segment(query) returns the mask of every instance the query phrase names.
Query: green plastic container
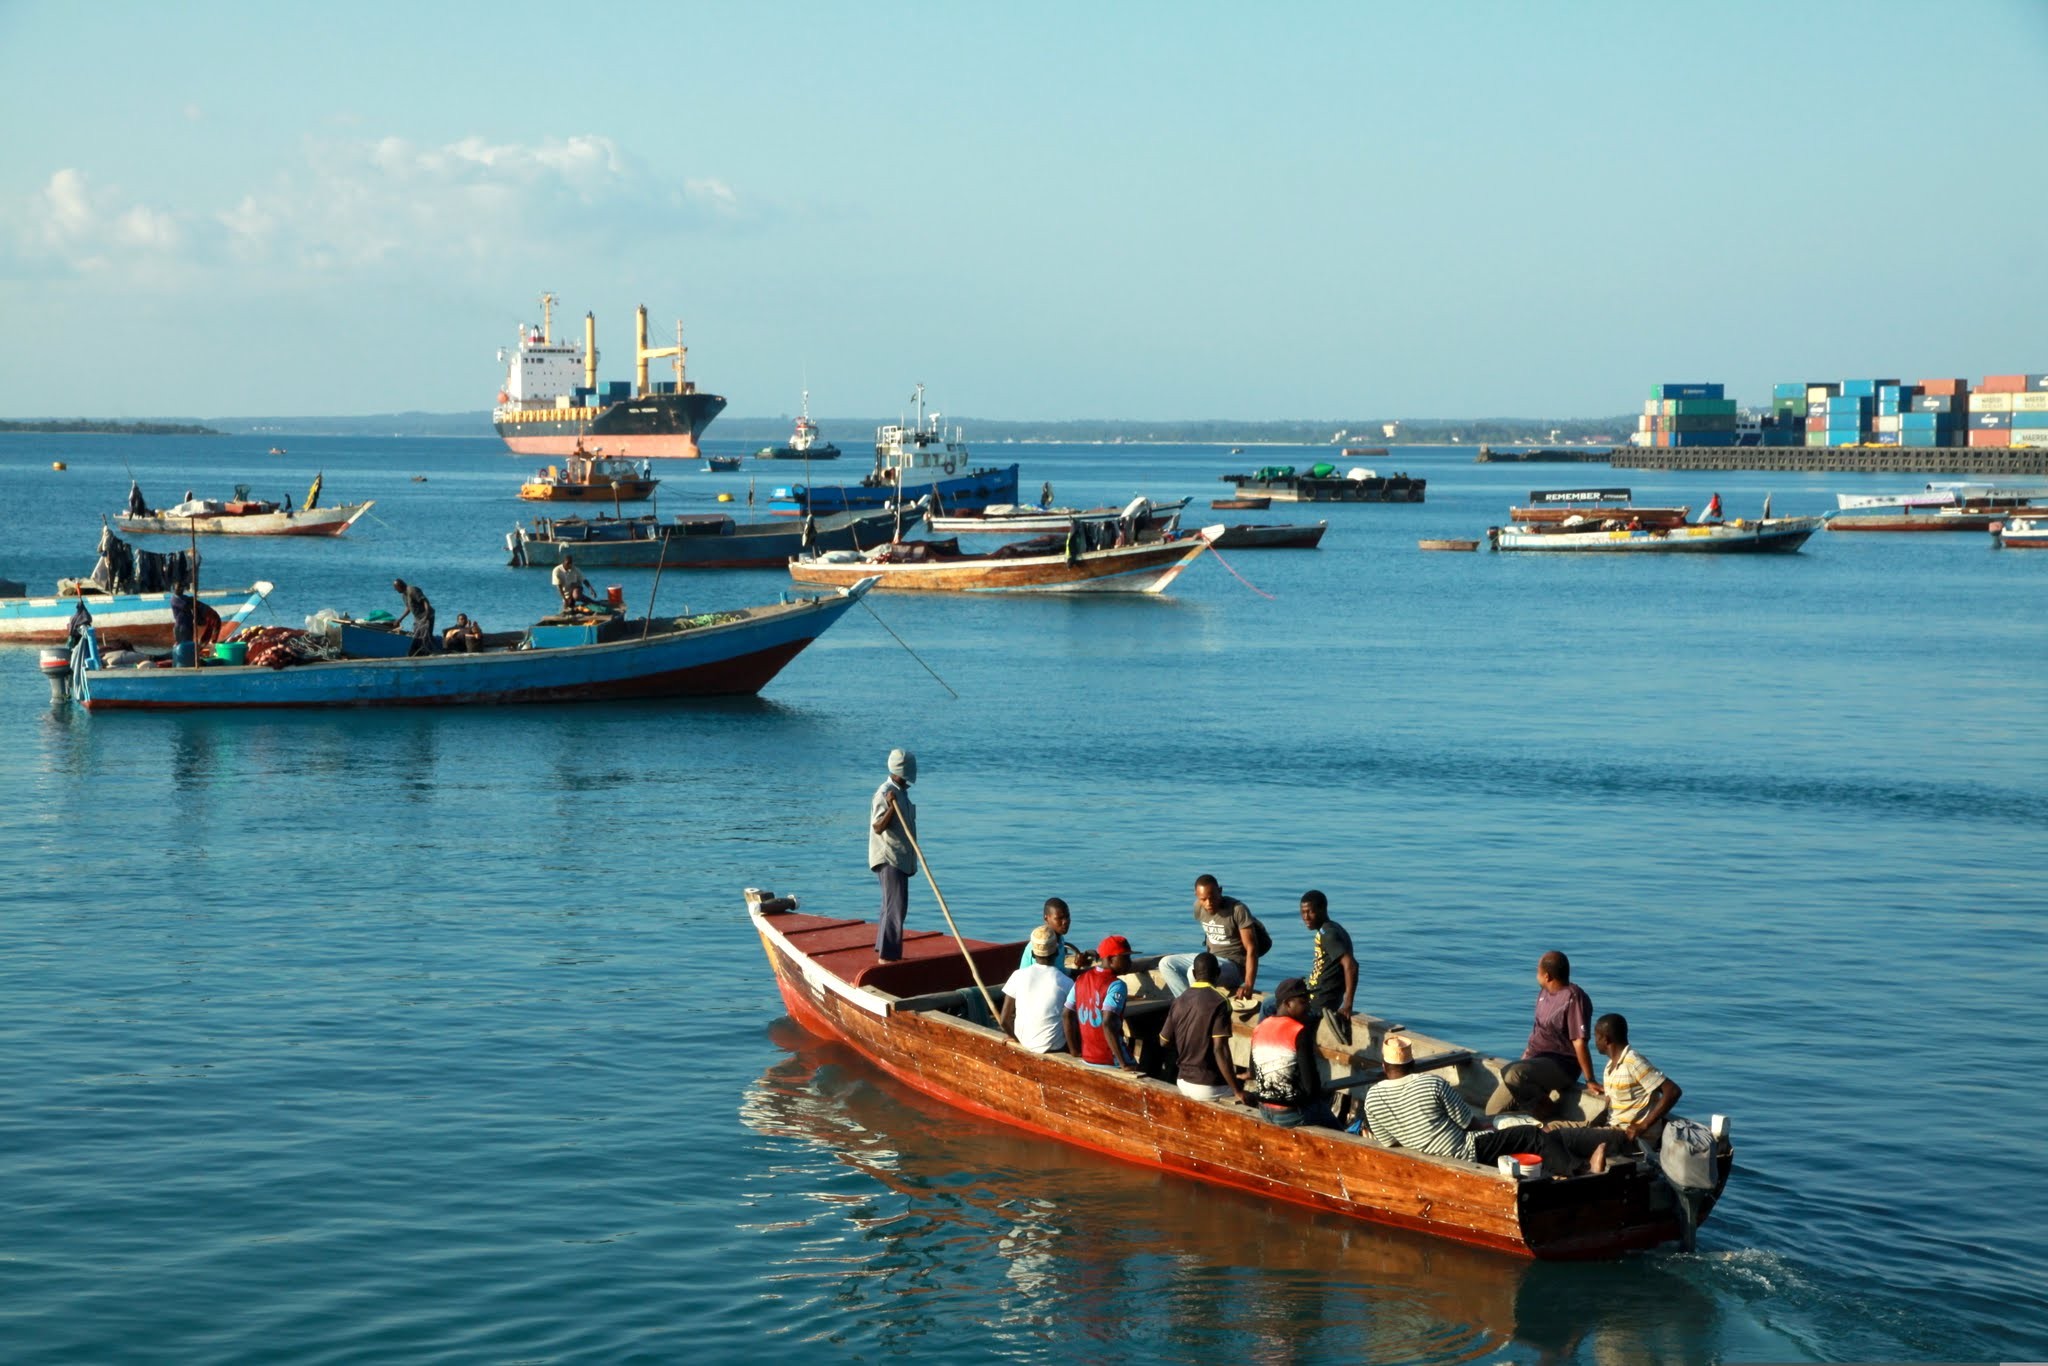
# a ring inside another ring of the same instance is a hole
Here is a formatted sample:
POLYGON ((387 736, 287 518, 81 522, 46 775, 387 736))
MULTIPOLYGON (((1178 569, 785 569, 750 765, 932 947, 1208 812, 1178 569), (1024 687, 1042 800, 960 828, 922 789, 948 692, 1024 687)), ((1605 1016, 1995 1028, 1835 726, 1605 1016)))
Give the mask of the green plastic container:
POLYGON ((215 658, 221 663, 236 666, 245 665, 247 661, 247 643, 240 640, 218 642, 214 647, 215 658))

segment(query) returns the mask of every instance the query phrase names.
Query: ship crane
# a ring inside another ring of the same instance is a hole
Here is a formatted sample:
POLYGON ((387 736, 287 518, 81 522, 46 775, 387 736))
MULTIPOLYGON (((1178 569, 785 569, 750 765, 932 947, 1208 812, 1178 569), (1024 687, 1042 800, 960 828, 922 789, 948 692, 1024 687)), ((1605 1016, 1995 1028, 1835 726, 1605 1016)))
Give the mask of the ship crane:
POLYGON ((647 345, 647 309, 642 305, 636 310, 636 397, 645 397, 648 393, 648 364, 650 360, 673 357, 673 366, 676 378, 676 393, 688 392, 684 382, 687 354, 687 350, 682 341, 683 325, 679 319, 676 325, 676 344, 672 347, 650 349, 647 345))

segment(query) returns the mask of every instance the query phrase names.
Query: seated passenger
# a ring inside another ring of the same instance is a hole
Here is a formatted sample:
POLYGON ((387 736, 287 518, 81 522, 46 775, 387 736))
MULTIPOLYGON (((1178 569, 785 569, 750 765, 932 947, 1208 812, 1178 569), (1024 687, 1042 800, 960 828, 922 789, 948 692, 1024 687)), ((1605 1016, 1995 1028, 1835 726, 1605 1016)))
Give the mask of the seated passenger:
POLYGON ((1384 1036, 1382 1051, 1386 1079, 1366 1091, 1365 1124, 1375 1138, 1384 1143, 1489 1166, 1502 1156, 1536 1154, 1546 1176, 1570 1176, 1583 1157, 1595 1173, 1604 1170, 1607 1152, 1621 1137, 1615 1130, 1584 1127, 1554 1130, 1534 1125, 1494 1128, 1493 1121, 1474 1112, 1439 1072, 1414 1072, 1412 1045, 1403 1033, 1384 1036))
POLYGON ((1644 1151, 1655 1154, 1661 1143, 1664 1121, 1682 1094, 1681 1088, 1633 1049, 1629 1042, 1628 1022, 1621 1014, 1611 1013, 1600 1016, 1594 1026, 1594 1044, 1607 1060, 1603 1084, 1610 1108, 1609 1121, 1627 1141, 1639 1144, 1644 1151))
POLYGON ((1005 980, 1001 1020, 1002 1031, 1028 1050, 1040 1053, 1064 1052, 1063 1006, 1073 988, 1073 980, 1056 965, 1059 937, 1048 923, 1033 930, 1027 950, 1030 961, 1005 980))
MULTIPOLYGON (((1081 966, 1073 960, 1081 956, 1080 951, 1067 944, 1066 936, 1071 926, 1071 915, 1067 904, 1060 897, 1051 897, 1045 901, 1042 912, 1043 927, 1049 927, 1053 932, 1055 943, 1052 966, 1070 973, 1081 966)), ((1020 968, 1031 966, 1035 950, 1028 944, 1020 959, 1020 968)))
POLYGON ((1257 1102, 1256 1109, 1264 1121, 1284 1127, 1341 1127, 1326 1102, 1318 1064, 1315 1021, 1310 1019, 1309 994, 1301 978, 1288 978, 1275 988, 1275 1014, 1259 1023, 1252 1036, 1250 1068, 1245 1080, 1245 1088, 1257 1102))
POLYGON ((1134 1072, 1139 1070, 1126 1042, 1123 1017, 1129 991, 1120 978, 1129 970, 1130 944, 1123 936, 1111 935, 1100 941, 1097 964, 1074 979, 1064 1001, 1063 1022, 1069 1051, 1091 1064, 1134 1072))
POLYGON ((1227 991, 1215 981, 1220 974, 1215 956, 1205 951, 1196 955, 1191 970, 1190 989, 1172 1001, 1162 1031, 1176 1051, 1176 1084, 1181 1093, 1195 1099, 1226 1100, 1234 1097, 1248 1106, 1253 1103, 1241 1084, 1229 1049, 1233 1026, 1227 991))
POLYGON ((564 554, 551 575, 552 582, 562 601, 563 611, 568 612, 596 601, 590 594, 588 581, 574 563, 572 555, 564 554))
POLYGON ((455 624, 444 633, 443 644, 444 651, 452 652, 456 651, 475 652, 480 648, 481 631, 479 625, 462 613, 458 613, 455 624))
MULTIPOLYGON (((1223 893, 1215 876, 1204 874, 1195 883, 1194 919, 1202 927, 1206 949, 1218 958, 1221 984, 1235 989, 1237 999, 1249 999, 1254 993, 1260 954, 1253 927, 1254 919, 1244 903, 1223 893)), ((1188 971, 1196 954, 1170 954, 1160 960, 1159 970, 1170 994, 1177 996, 1188 990, 1188 971)))
POLYGON ((1591 1082, 1591 1063, 1588 1043, 1592 1018, 1590 999, 1584 990, 1571 982, 1569 960, 1564 953, 1554 950, 1541 955, 1536 973, 1539 990, 1532 1027, 1522 1059, 1503 1068, 1500 1084, 1485 1106, 1488 1115, 1513 1110, 1544 1120, 1551 1119, 1564 1094, 1584 1076, 1588 1093, 1599 1097, 1602 1089, 1591 1082))

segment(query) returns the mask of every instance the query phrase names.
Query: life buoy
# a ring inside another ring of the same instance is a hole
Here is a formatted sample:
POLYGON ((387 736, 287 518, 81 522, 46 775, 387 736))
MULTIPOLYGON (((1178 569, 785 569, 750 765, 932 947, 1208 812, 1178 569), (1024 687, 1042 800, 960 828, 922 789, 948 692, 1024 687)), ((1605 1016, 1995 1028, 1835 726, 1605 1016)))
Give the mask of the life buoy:
POLYGON ((943 469, 945 473, 950 474, 954 473, 956 466, 956 462, 954 458, 948 457, 943 463, 943 469))

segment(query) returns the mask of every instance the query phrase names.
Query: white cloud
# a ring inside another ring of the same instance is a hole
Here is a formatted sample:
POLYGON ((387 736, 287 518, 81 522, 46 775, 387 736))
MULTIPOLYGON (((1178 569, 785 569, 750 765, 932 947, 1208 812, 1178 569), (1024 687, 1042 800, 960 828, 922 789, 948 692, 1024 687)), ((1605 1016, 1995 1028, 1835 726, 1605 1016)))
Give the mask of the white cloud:
POLYGON ((62 168, 22 205, 4 206, 6 219, 13 220, 19 251, 41 266, 52 263, 76 273, 117 276, 126 284, 146 285, 167 283, 176 270, 184 232, 175 214, 126 200, 118 188, 96 186, 77 168, 62 168))

